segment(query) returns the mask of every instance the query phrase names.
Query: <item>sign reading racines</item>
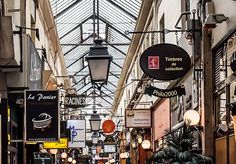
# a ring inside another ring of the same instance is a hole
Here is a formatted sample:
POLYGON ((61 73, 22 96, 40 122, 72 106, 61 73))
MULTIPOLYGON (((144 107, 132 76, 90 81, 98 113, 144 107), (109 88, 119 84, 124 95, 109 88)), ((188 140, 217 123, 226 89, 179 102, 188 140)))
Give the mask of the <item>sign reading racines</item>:
POLYGON ((191 60, 187 52, 182 48, 175 45, 169 44, 158 44, 149 48, 144 51, 140 58, 140 64, 141 68, 145 74, 149 75, 148 76, 158 80, 173 80, 183 76, 188 72, 190 68, 191 60))
POLYGON ((65 100, 64 104, 66 107, 73 108, 85 107, 86 104, 84 103, 86 102, 85 99, 86 99, 85 96, 86 95, 80 95, 70 94, 65 96, 65 100))

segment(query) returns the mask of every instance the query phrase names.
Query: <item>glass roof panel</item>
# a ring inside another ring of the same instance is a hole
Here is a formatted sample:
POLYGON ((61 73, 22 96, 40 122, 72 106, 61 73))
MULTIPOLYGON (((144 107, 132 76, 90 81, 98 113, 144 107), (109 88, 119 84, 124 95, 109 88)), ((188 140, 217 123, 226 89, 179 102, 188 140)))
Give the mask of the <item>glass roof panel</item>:
MULTIPOLYGON (((118 83, 123 64, 131 41, 132 35, 124 35, 125 30, 134 31, 142 0, 129 0, 125 1, 117 0, 101 0, 95 1, 99 3, 92 4, 94 1, 90 0, 50 0, 56 26, 63 52, 65 61, 67 67, 68 75, 74 75, 69 78, 72 83, 72 87, 77 89, 78 94, 84 93, 88 95, 85 102, 93 103, 92 92, 93 94, 93 88, 89 74, 89 70, 87 64, 84 60, 85 56, 89 53, 90 47, 93 46, 94 38, 100 37, 100 38, 104 39, 103 45, 108 47, 108 52, 114 58, 110 65, 110 71, 107 84, 102 87, 100 93, 96 88, 96 103, 102 105, 102 107, 95 105, 99 113, 108 113, 111 108, 118 83), (99 19, 99 24, 97 24, 97 19, 99 19), (99 27, 99 37, 98 34, 98 25, 99 27), (98 6, 100 10, 96 10, 98 6), (95 8, 95 14, 94 16, 94 10, 95 8)), ((92 113, 92 107, 90 106, 85 107, 86 112, 92 113)))

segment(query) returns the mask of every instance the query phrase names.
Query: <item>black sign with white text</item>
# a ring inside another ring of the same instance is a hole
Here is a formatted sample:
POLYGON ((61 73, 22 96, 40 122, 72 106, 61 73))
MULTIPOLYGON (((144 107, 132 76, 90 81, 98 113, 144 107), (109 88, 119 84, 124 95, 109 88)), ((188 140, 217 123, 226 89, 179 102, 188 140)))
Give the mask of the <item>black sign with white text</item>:
POLYGON ((150 47, 144 51, 140 58, 140 66, 143 72, 150 77, 151 77, 158 80, 173 80, 183 76, 187 73, 190 69, 191 60, 187 52, 182 48, 178 46, 170 44, 158 44, 151 47, 150 47))
POLYGON ((58 91, 44 91, 41 90, 37 91, 26 91, 25 94, 25 103, 26 101, 25 110, 25 119, 26 137, 26 141, 58 141, 59 139, 59 102, 58 91))
POLYGON ((70 95, 66 95, 65 98, 64 105, 69 108, 74 108, 85 107, 86 104, 84 103, 86 102, 85 99, 85 95, 78 95, 72 94, 70 95))
POLYGON ((175 87, 171 89, 164 89, 166 90, 161 89, 151 86, 147 86, 145 89, 144 93, 149 95, 150 96, 154 95, 155 96, 162 98, 169 98, 171 97, 184 95, 186 94, 185 92, 185 88, 186 87, 182 86, 175 87))

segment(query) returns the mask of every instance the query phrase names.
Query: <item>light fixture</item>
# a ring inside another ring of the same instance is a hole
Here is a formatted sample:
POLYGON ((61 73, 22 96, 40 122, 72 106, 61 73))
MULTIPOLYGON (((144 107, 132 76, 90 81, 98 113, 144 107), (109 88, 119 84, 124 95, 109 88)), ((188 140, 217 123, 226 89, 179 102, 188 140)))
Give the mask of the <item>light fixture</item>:
POLYGON ((92 134, 91 139, 92 137, 92 142, 93 144, 97 144, 99 139, 99 137, 98 132, 97 134, 96 132, 92 134))
POLYGON ((59 149, 50 149, 50 151, 49 149, 50 153, 54 155, 57 154, 58 150, 59 149))
POLYGON ((146 149, 150 149, 151 145, 151 144, 149 140, 145 140, 141 143, 143 144, 141 145, 143 149, 148 150, 146 149))
POLYGON ((95 45, 95 46, 90 48, 90 50, 89 55, 85 57, 85 59, 88 63, 89 70, 90 72, 91 82, 94 84, 100 84, 102 85, 107 83, 108 76, 109 72, 110 63, 112 60, 112 56, 109 55, 107 47, 102 46, 102 44, 103 40, 99 39, 95 40, 94 39, 95 45))
POLYGON ((131 147, 134 149, 138 148, 137 147, 137 143, 133 140, 131 143, 131 147))
POLYGON ((184 114, 183 118, 186 125, 190 126, 194 126, 198 124, 200 120, 200 116, 198 112, 195 110, 187 110, 184 114))
POLYGON ((76 160, 74 158, 72 161, 72 164, 76 164, 76 160))
POLYGON ((137 135, 137 139, 139 144, 141 144, 143 141, 142 137, 139 133, 139 135, 137 135))
POLYGON ((92 155, 96 155, 96 147, 94 145, 91 147, 92 155))
POLYGON ((90 119, 89 119, 91 130, 92 131, 99 131, 100 129, 101 120, 99 116, 96 112, 97 111, 93 111, 93 114, 92 114, 90 119))
POLYGON ((72 162, 73 160, 72 156, 71 158, 70 156, 68 159, 68 162, 72 162))
POLYGON ((61 155, 62 160, 63 159, 67 158, 67 156, 68 156, 66 152, 62 152, 61 155))

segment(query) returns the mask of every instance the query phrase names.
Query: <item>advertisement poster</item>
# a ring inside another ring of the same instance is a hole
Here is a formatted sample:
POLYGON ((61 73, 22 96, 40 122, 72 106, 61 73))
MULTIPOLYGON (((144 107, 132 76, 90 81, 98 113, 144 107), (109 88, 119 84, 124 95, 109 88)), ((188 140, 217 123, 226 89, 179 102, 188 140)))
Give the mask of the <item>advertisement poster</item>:
POLYGON ((25 96, 25 119, 26 137, 26 141, 58 141, 59 139, 59 130, 60 126, 59 121, 59 102, 58 91, 48 91, 41 90, 37 91, 26 91, 25 96))
POLYGON ((70 139, 72 140, 68 143, 68 147, 71 148, 77 147, 78 148, 82 148, 86 147, 86 120, 67 120, 67 128, 70 129, 70 135, 71 133, 70 139))

